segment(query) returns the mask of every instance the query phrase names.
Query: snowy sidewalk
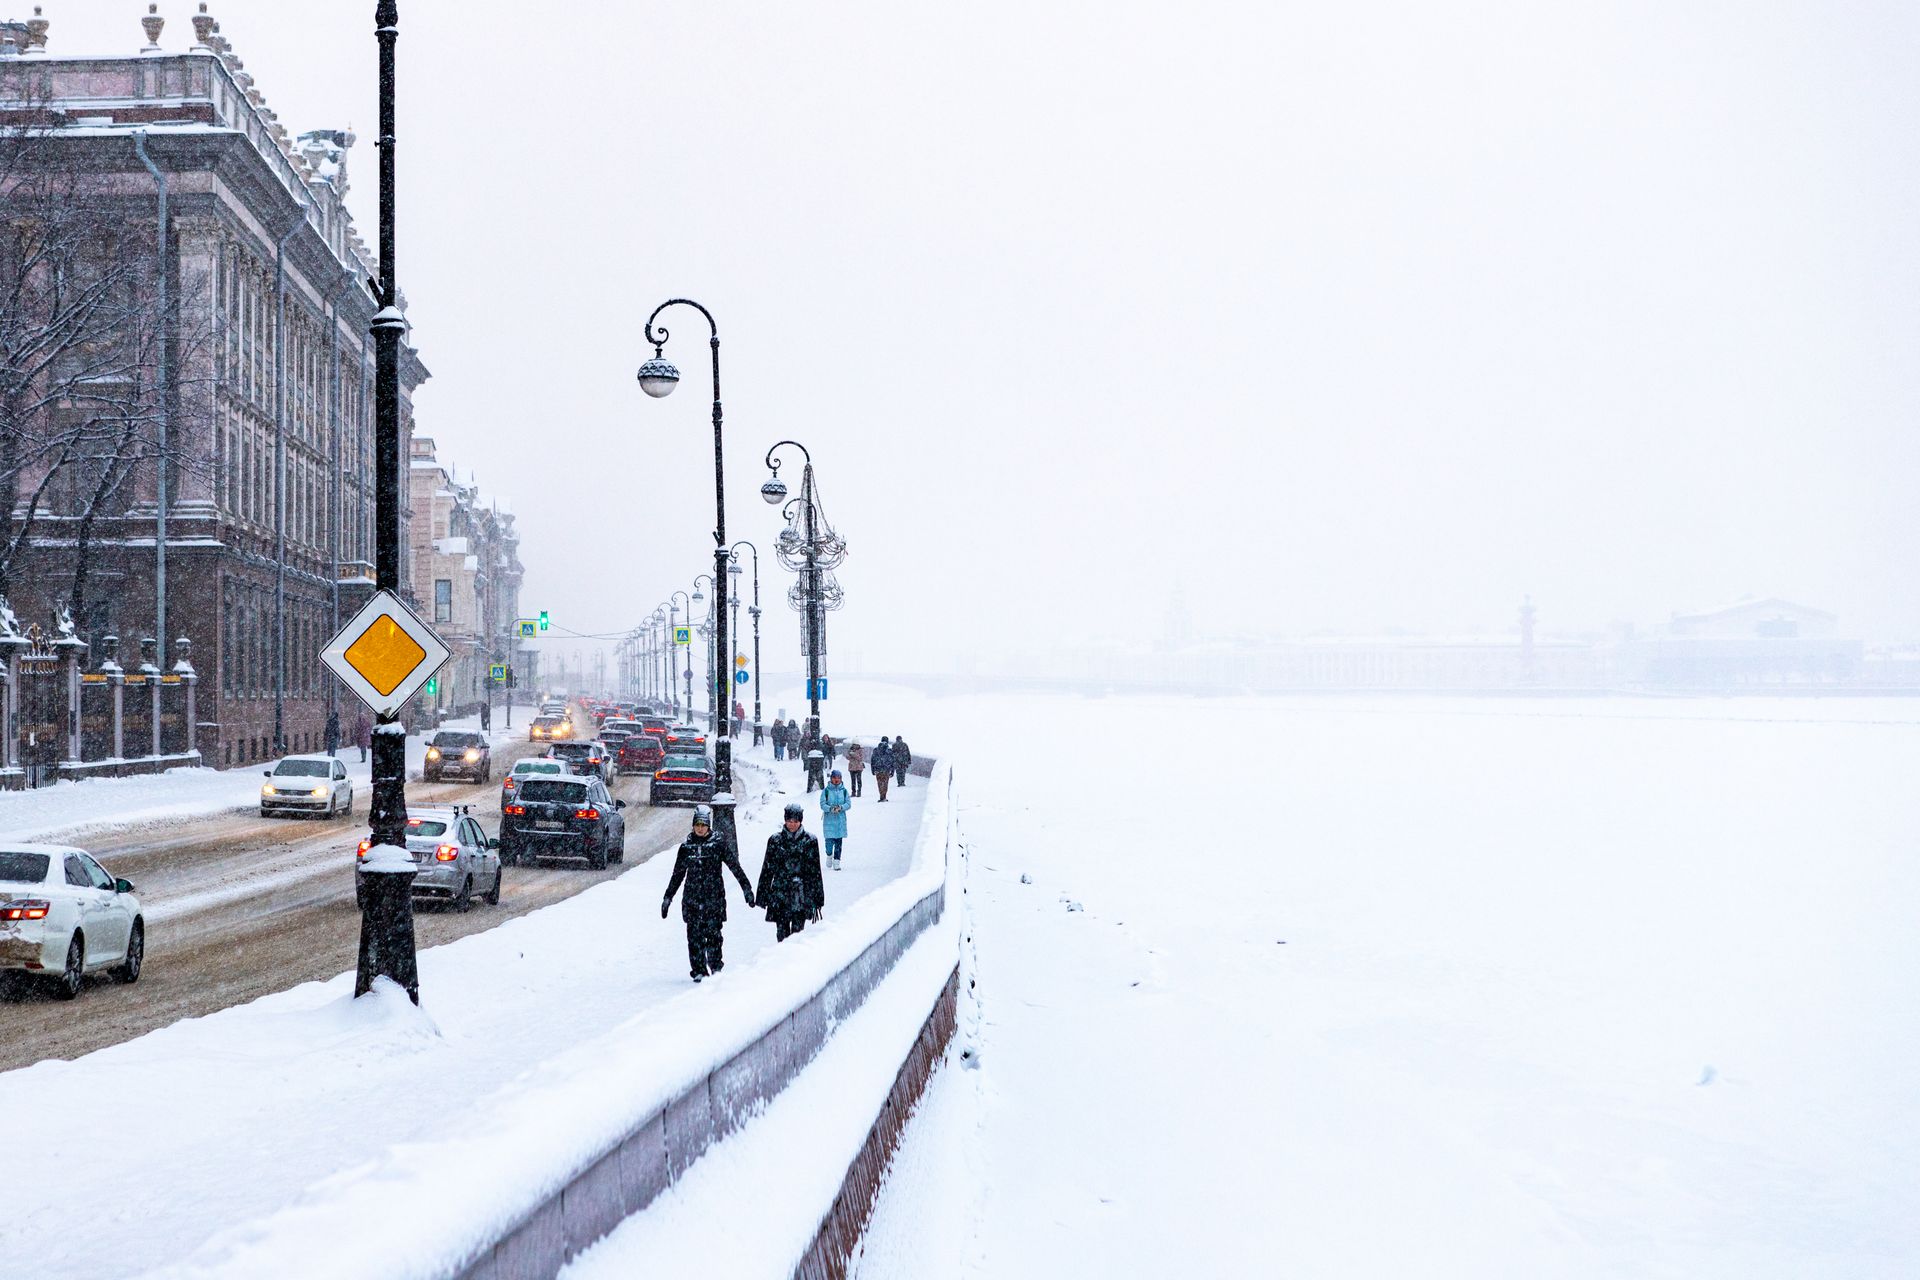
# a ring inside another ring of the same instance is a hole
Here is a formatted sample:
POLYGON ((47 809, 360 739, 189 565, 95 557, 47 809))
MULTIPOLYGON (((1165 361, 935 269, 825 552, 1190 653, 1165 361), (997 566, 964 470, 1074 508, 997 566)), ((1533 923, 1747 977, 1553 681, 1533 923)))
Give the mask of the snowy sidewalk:
MULTIPOLYGON (((231 1269, 272 1224, 359 1183, 416 1192, 418 1163, 458 1147, 461 1137, 511 1123, 530 1096, 577 1075, 579 1113, 538 1117, 551 1143, 584 1143, 613 1097, 656 1087, 621 1064, 618 1045, 641 1039, 699 1046, 727 1028, 712 1023, 770 979, 758 971, 782 963, 762 914, 745 909, 732 886, 725 975, 696 988, 687 978, 683 926, 658 911, 673 859, 667 851, 569 900, 420 956, 422 1007, 394 998, 351 1000, 351 973, 171 1027, 71 1062, 51 1061, 0 1075, 0 1109, 64 1117, 38 1175, 9 1194, 9 1251, 36 1259, 36 1275, 85 1276, 231 1269)), ((802 938, 833 929, 840 913, 905 868, 928 793, 921 778, 884 807, 865 796, 853 810, 845 871, 827 873, 828 917, 802 938)), ((742 862, 752 879, 790 787, 818 830, 818 797, 802 794, 797 769, 770 775, 764 750, 742 752, 742 862)), ((396 1274, 413 1274, 445 1261, 408 1254, 420 1244, 394 1240, 396 1274)), ((335 1275, 319 1253, 286 1275, 335 1275)), ((517 1187, 517 1165, 493 1179, 506 1199, 517 1187)))

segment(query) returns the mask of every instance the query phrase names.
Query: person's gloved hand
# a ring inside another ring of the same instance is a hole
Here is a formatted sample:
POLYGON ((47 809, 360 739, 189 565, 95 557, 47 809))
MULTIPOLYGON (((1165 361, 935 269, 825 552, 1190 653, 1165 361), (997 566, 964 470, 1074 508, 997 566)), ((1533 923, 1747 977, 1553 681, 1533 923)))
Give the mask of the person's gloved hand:
POLYGON ((663 898, 661 906, 661 914, 664 919, 668 916, 670 905, 670 899, 663 898))
POLYGON ((749 908, 753 908, 757 906, 755 896, 751 890, 746 892, 746 903, 749 908))
POLYGON ((817 908, 812 912, 811 921, 815 923, 820 922, 823 917, 824 908, 817 908))

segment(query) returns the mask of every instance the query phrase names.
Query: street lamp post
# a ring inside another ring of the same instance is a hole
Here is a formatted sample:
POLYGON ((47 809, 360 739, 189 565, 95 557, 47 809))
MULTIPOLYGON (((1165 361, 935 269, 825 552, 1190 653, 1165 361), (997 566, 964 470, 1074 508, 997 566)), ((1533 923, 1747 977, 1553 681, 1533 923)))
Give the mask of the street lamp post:
POLYGON ((810 452, 796 441, 782 440, 769 448, 765 460, 772 474, 760 491, 768 504, 783 504, 789 491, 779 476, 780 463, 775 455, 784 445, 800 450, 804 461, 801 494, 783 507, 789 523, 776 539, 776 552, 781 561, 800 575, 798 596, 789 599, 803 615, 808 670, 809 736, 817 740, 820 735, 820 698, 824 676, 824 611, 838 607, 842 597, 837 583, 827 574, 845 559, 846 544, 825 520, 818 495, 810 452), (797 505, 802 530, 795 530, 793 508, 797 505))
MULTIPOLYGON (((398 0, 377 0, 375 33, 379 48, 380 253, 377 312, 370 323, 375 350, 376 468, 376 589, 399 595, 401 584, 399 355, 406 323, 398 304, 395 259, 395 44, 398 33, 398 0)), ((368 994, 376 977, 386 977, 402 986, 417 1005, 419 996, 411 891, 414 868, 406 849, 405 730, 394 713, 379 714, 372 735, 371 849, 364 865, 367 892, 363 904, 355 995, 368 994)))
POLYGON ((708 601, 708 616, 699 627, 699 633, 707 646, 706 660, 707 664, 706 678, 709 724, 709 732, 717 734, 717 726, 715 722, 714 679, 715 654, 714 649, 714 626, 715 606, 721 593, 712 574, 699 574, 694 580, 693 603, 700 603, 704 599, 698 587, 703 580, 716 591, 716 601, 708 601))
POLYGON ((739 574, 738 550, 744 546, 752 553, 753 561, 752 579, 753 583, 753 602, 749 609, 753 624, 753 672, 754 694, 753 727, 754 746, 760 746, 763 737, 761 693, 760 619, 761 615, 759 587, 757 548, 749 541, 741 540, 730 549, 729 574, 739 574))
MULTIPOLYGON (((727 551, 722 408, 717 323, 706 307, 687 298, 672 298, 656 307, 645 325, 645 340, 654 347, 654 357, 642 364, 636 376, 643 390, 655 399, 670 394, 679 381, 679 371, 663 357, 663 348, 669 337, 667 328, 654 324, 664 310, 677 305, 695 308, 709 324, 713 397, 711 406, 716 508, 713 575, 717 597, 715 610, 718 652, 729 652, 725 595, 727 551)), ((715 794, 716 831, 731 841, 735 835, 732 804, 732 775, 730 719, 719 721, 715 754, 715 794)))
MULTIPOLYGON (((676 722, 683 718, 683 711, 677 685, 673 678, 673 659, 677 652, 677 608, 674 602, 676 598, 687 600, 686 592, 676 590, 668 597, 668 649, 665 669, 676 722)), ((688 670, 688 705, 684 710, 684 718, 691 719, 690 664, 688 670)), ((687 601, 686 611, 691 624, 691 600, 687 601)))

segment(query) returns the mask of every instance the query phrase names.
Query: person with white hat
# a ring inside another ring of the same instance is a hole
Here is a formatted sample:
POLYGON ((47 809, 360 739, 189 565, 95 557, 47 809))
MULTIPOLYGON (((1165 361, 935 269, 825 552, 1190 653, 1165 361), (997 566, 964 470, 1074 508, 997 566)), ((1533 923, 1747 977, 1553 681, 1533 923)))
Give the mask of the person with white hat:
POLYGON ((682 899, 682 914, 686 929, 691 976, 696 983, 723 969, 723 925, 726 919, 726 896, 722 868, 730 870, 740 885, 748 908, 755 906, 755 895, 730 840, 713 831, 711 807, 704 804, 695 807, 690 834, 679 847, 672 876, 662 902, 662 917, 666 919, 674 895, 685 882, 686 892, 682 899))
POLYGON ((852 803, 840 769, 833 769, 828 777, 828 783, 821 792, 819 803, 823 814, 823 834, 827 854, 834 869, 840 869, 842 847, 847 834, 847 811, 852 803))

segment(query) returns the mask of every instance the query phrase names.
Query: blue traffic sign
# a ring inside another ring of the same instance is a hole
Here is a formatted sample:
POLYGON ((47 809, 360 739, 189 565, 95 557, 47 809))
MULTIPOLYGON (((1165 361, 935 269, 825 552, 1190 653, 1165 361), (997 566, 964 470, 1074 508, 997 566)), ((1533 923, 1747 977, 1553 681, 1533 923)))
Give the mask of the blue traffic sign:
POLYGON ((737 684, 743 685, 749 682, 749 673, 745 669, 736 671, 734 679, 737 684))
POLYGON ((817 681, 817 695, 815 691, 816 681, 808 680, 808 688, 807 697, 811 700, 815 699, 825 701, 828 697, 828 679, 823 677, 817 681))

